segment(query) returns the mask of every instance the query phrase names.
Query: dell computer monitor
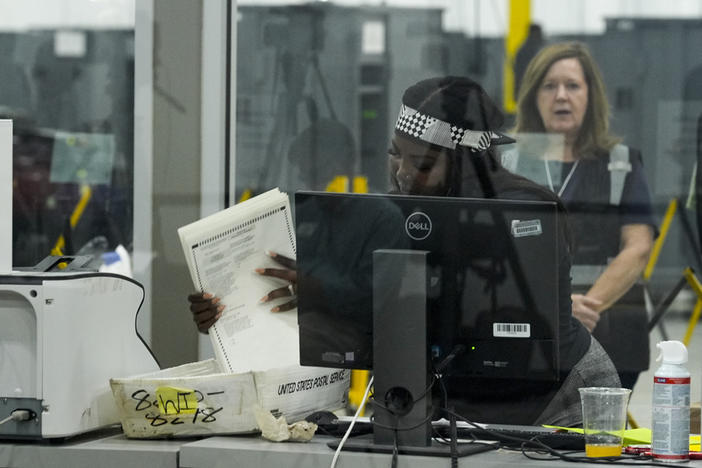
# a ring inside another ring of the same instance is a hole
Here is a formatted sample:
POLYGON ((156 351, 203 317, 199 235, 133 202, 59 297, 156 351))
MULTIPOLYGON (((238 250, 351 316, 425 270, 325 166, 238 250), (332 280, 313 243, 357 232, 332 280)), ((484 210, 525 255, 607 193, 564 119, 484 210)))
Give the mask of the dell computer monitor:
POLYGON ((427 319, 405 332, 425 337, 425 352, 432 368, 440 365, 449 393, 464 390, 465 382, 491 382, 484 390, 492 394, 495 382, 525 381, 553 382, 558 379, 559 360, 558 351, 558 212, 555 202, 415 196, 298 192, 295 196, 298 284, 298 319, 300 335, 300 361, 302 365, 363 369, 373 369, 374 310, 378 316, 400 304, 399 316, 384 324, 376 333, 406 326, 402 309, 407 299, 406 284, 414 280, 412 288, 421 291, 427 319), (424 266, 409 274, 406 258, 413 258, 420 254, 424 266), (418 283, 415 272, 422 276, 418 283))

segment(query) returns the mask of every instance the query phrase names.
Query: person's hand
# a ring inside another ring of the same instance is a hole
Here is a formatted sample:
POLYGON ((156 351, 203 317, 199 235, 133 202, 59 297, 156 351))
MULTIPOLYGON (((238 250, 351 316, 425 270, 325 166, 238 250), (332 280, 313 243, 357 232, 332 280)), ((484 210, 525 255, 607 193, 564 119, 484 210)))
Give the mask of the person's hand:
POLYGON ((265 303, 278 298, 291 297, 289 301, 272 308, 271 312, 281 312, 293 309, 297 306, 297 278, 296 261, 282 255, 268 251, 267 254, 275 261, 285 268, 284 269, 274 268, 259 268, 255 269, 256 273, 265 276, 279 278, 289 282, 288 285, 273 290, 259 300, 259 303, 265 303))
POLYGON ((572 306, 572 314, 591 332, 593 331, 599 321, 600 315, 596 310, 602 303, 601 301, 581 294, 571 294, 572 306))
POLYGON ((220 298, 216 297, 209 293, 196 292, 189 295, 188 300, 190 303, 190 309, 193 315, 193 319, 196 324, 199 332, 207 334, 210 327, 221 317, 224 305, 220 303, 220 298))

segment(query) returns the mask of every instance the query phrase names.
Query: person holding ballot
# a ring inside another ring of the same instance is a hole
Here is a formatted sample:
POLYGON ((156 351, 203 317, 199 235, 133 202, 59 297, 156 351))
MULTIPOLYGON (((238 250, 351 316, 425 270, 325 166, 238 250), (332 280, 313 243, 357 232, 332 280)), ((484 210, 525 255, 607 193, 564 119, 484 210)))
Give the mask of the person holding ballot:
MULTIPOLYGON (((550 191, 527 179, 513 174, 501 166, 495 146, 514 141, 499 131, 503 123, 503 115, 479 84, 466 77, 447 76, 423 80, 408 88, 403 95, 400 112, 388 153, 388 164, 392 194, 553 201, 562 209, 559 198, 550 191)), ((620 383, 612 362, 599 344, 571 314, 570 265, 569 237, 565 216, 559 216, 559 285, 558 289, 560 376, 559 382, 544 382, 530 388, 528 394, 506 385, 499 395, 480 395, 476 401, 468 383, 464 384, 465 396, 459 393, 451 403, 458 413, 473 420, 487 422, 497 414, 482 413, 484 408, 493 407, 496 412, 502 409, 503 397, 513 398, 511 409, 517 416, 513 420, 523 424, 544 424, 575 425, 582 422, 581 406, 578 388, 591 386, 618 387, 620 383)), ((262 303, 280 300, 271 310, 277 313, 295 308, 297 272, 294 260, 270 252, 270 254, 283 268, 257 269, 258 274, 284 279, 291 286, 275 289, 261 299, 262 303)), ((197 293, 189 295, 190 307, 199 330, 205 332, 217 320, 222 309, 217 299, 206 293, 197 293)), ((496 417, 505 418, 503 412, 496 417)))
MULTIPOLYGON (((297 306, 296 293, 297 273, 295 269, 295 261, 282 255, 268 251, 267 254, 284 268, 280 269, 267 268, 255 269, 258 274, 279 278, 289 283, 290 285, 273 290, 259 301, 265 303, 276 299, 289 297, 289 301, 272 307, 271 312, 283 312, 291 310, 297 306)), ((221 317, 224 307, 220 302, 220 298, 216 297, 209 293, 196 292, 189 295, 190 309, 198 329, 202 333, 208 333, 209 328, 221 317)))

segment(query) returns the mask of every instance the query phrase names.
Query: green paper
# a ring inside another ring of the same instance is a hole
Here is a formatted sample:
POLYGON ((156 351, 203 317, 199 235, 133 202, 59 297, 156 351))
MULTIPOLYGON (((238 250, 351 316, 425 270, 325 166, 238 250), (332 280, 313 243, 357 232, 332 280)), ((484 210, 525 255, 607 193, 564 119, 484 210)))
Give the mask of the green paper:
MULTIPOLYGON (((651 430, 648 428, 638 428, 634 429, 628 429, 623 431, 623 446, 642 444, 651 444, 651 430)), ((551 428, 583 434, 585 429, 581 428, 575 428, 545 425, 543 427, 551 428)))

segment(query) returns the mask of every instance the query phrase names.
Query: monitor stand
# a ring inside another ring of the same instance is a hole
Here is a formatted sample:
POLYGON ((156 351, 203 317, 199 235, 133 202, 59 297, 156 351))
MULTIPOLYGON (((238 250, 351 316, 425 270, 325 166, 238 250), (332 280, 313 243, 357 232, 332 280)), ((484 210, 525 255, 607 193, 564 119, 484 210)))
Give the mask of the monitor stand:
MULTIPOLYGON (((448 457, 453 456, 459 457, 494 449, 493 445, 471 444, 443 444, 432 440, 432 404, 430 361, 427 344, 427 252, 410 250, 383 250, 373 251, 373 333, 374 415, 373 438, 355 438, 346 442, 342 449, 352 451, 393 453, 397 444, 397 453, 404 454, 448 457)), ((339 441, 328 444, 333 448, 338 448, 339 441)))

